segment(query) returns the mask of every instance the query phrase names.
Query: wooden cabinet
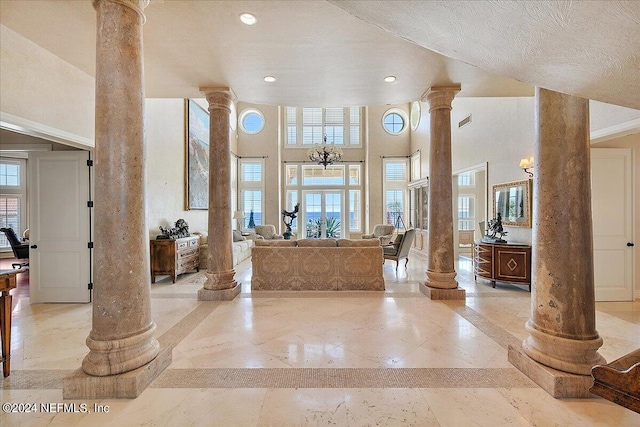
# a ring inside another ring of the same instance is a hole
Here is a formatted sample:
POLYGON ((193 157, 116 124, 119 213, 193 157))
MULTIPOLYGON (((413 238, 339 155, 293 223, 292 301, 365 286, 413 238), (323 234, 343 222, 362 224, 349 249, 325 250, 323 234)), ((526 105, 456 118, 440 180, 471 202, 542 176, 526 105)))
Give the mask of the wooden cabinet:
POLYGON ((151 278, 152 283, 155 283, 156 276, 164 275, 168 275, 172 277, 173 283, 175 283, 178 275, 192 270, 199 271, 199 236, 194 236, 173 240, 166 239, 162 240, 151 240, 150 244, 151 278))
POLYGON ((474 272, 476 280, 478 276, 485 278, 491 281, 494 288, 496 281, 501 282, 528 285, 531 292, 531 246, 521 244, 499 243, 491 243, 479 241, 474 241, 474 272))

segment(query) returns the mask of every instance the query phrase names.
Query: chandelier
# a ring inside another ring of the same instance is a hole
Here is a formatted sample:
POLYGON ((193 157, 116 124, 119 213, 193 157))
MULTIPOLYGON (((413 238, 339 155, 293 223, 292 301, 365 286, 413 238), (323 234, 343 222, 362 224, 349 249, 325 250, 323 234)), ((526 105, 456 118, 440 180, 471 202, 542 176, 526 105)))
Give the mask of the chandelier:
POLYGON ((323 143, 321 144, 317 144, 308 150, 308 156, 310 160, 324 166, 324 170, 329 165, 341 160, 343 153, 341 148, 337 147, 333 144, 327 144, 327 138, 324 134, 323 143))

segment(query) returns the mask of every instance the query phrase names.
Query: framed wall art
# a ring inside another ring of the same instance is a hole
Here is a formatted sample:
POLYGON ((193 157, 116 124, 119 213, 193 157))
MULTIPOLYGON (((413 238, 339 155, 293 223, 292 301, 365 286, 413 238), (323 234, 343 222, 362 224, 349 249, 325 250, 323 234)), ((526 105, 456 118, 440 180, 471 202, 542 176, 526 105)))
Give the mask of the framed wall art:
POLYGON ((185 171, 185 210, 204 209, 208 209, 209 182, 209 113, 192 99, 185 99, 185 171))

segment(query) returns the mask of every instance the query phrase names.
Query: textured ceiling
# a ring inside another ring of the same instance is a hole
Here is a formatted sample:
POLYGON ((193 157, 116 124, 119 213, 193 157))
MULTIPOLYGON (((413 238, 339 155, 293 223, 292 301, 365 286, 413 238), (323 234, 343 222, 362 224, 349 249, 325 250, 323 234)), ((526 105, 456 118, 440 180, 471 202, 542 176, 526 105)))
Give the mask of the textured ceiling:
POLYGON ((331 0, 340 8, 397 36, 447 56, 498 74, 553 90, 613 104, 640 109, 640 1, 414 1, 349 1, 331 0))
MULTIPOLYGON (((235 91, 239 100, 267 104, 309 106, 379 105, 417 100, 432 85, 463 82, 463 90, 460 96, 529 96, 533 94, 532 86, 450 59, 392 35, 355 17, 326 1, 209 1, 167 0, 153 2, 145 9, 144 42, 146 90, 147 97, 202 97, 197 88, 205 86, 229 86, 235 91), (248 11, 256 15, 259 21, 253 27, 240 23, 239 13, 248 11), (391 84, 382 82, 386 75, 397 75, 397 81, 391 84), (265 75, 274 75, 278 81, 270 84, 263 81, 265 75)), ((95 71, 95 13, 90 1, 42 0, 1 0, 0 22, 92 76, 95 71)))
MULTIPOLYGON (((230 86, 241 101, 280 105, 379 105, 417 100, 430 86, 460 83, 463 91, 457 96, 532 96, 533 84, 614 104, 640 108, 639 33, 640 2, 536 2, 334 1, 255 1, 153 0, 145 11, 147 18, 144 31, 146 95, 150 97, 202 97, 197 88, 204 86, 230 86), (257 15, 258 23, 251 27, 241 24, 238 17, 242 11, 257 15), (262 80, 265 75, 274 75, 278 80, 270 85, 262 80), (397 75, 397 81, 390 84, 382 82, 386 75, 397 75)), ((92 76, 95 71, 95 13, 89 0, 0 0, 0 22, 92 76)))

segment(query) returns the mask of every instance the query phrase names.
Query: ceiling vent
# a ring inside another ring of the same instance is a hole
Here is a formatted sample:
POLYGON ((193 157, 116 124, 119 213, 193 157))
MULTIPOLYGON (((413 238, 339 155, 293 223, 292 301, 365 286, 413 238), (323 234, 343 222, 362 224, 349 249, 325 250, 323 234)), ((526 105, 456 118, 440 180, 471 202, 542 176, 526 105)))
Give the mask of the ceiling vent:
POLYGON ((460 128, 468 124, 472 121, 472 115, 469 115, 469 116, 465 118, 459 122, 458 127, 460 128))

